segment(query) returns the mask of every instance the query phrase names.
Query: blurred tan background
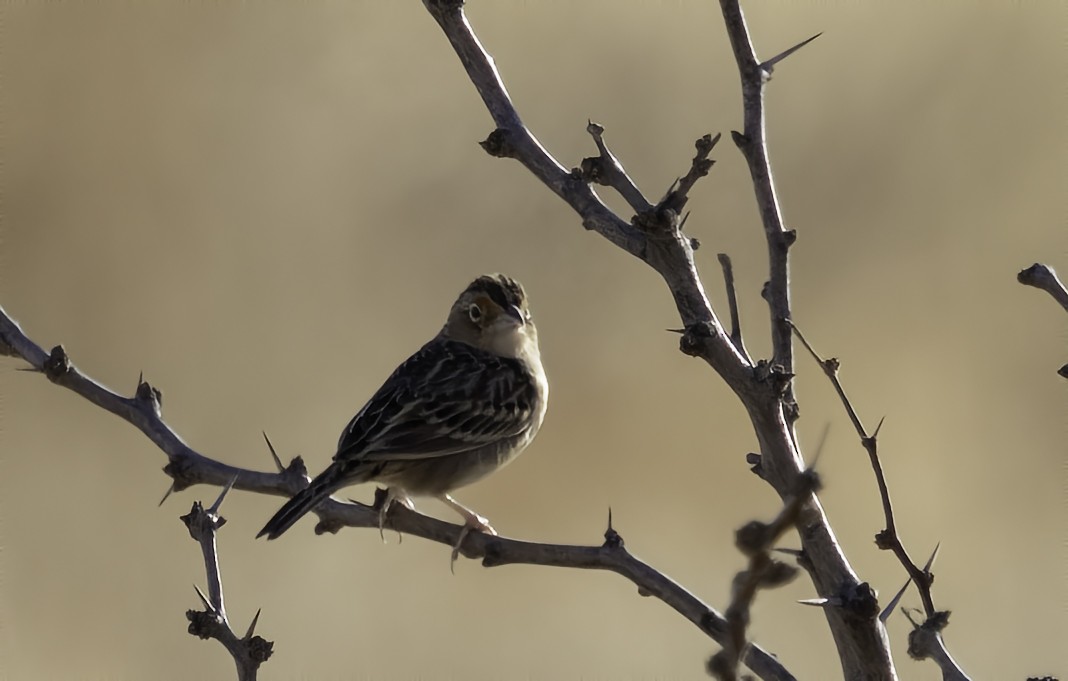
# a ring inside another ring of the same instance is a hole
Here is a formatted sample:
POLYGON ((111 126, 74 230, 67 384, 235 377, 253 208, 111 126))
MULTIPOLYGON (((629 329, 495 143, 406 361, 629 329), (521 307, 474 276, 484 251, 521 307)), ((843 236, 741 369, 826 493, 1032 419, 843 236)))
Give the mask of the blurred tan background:
MULTIPOLYGON (((535 540, 597 544, 610 506, 629 548, 719 608, 742 561, 731 543, 735 526, 776 513, 777 499, 743 464, 755 441, 737 401, 710 370, 678 352, 671 298, 653 272, 582 228, 564 205, 514 162, 490 159, 477 146, 492 124, 445 39, 419 3, 25 3, 4 8, 4 171, 1 304, 46 348, 62 342, 80 369, 127 395, 141 372, 164 392, 164 416, 192 447, 237 466, 270 468, 259 431, 317 471, 329 460, 341 428, 398 362, 437 330, 454 295, 481 271, 505 271, 522 280, 532 297, 552 387, 549 415, 537 443, 511 467, 458 495, 508 535, 535 540)), ((773 162, 786 219, 800 233, 792 264, 796 320, 822 353, 842 357, 846 387, 870 427, 886 414, 881 445, 904 539, 919 559, 942 541, 934 598, 954 613, 946 637, 956 657, 979 679, 1068 673, 1066 385, 1053 371, 1068 359, 1065 316, 1047 295, 1015 284, 1015 272, 1040 259, 1068 274, 1065 223, 1065 13, 1063 3, 775 3, 746 3, 757 48, 765 58, 821 30, 824 36, 778 68, 767 93, 773 162)), ((447 547, 360 530, 316 538, 308 519, 277 543, 252 538, 281 500, 238 493, 226 501, 220 551, 229 615, 241 629, 261 606, 260 633, 277 644, 263 679, 698 679, 714 646, 689 624, 614 575, 460 562, 450 576, 447 547)), ((194 487, 156 506, 168 485, 164 456, 131 426, 4 359, 0 364, 0 675, 6 679, 230 679, 234 668, 221 646, 189 637, 183 612, 200 606, 191 585, 205 583, 201 557, 177 517, 217 490, 194 487)), ((741 127, 737 77, 715 2, 472 3, 468 12, 526 120, 549 150, 568 167, 595 150, 584 129, 588 116, 605 125, 609 143, 651 198, 686 170, 697 136, 741 127)), ((869 466, 826 379, 800 354, 801 435, 810 459, 826 423, 832 427, 820 460, 826 508, 856 570, 888 599, 905 580, 901 568, 872 544, 882 518, 869 466)), ((688 231, 705 245, 697 254, 711 299, 727 315, 716 252, 733 255, 750 351, 766 355, 765 252, 743 161, 726 137, 712 174, 694 190, 688 231)), ((840 670, 821 614, 794 602, 814 594, 803 577, 789 588, 760 595, 751 634, 804 679, 836 679, 840 670)), ((933 665, 907 659, 905 619, 895 614, 889 629, 902 678, 940 679, 933 665)), ((435 501, 421 509, 452 519, 435 501)), ((370 487, 349 494, 370 501, 370 487)))

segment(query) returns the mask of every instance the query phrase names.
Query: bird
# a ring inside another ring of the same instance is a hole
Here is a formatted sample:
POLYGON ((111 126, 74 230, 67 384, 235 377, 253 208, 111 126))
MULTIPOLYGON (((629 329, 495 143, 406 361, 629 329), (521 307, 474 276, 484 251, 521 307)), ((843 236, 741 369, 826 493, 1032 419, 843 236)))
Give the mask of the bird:
POLYGON ((412 508, 412 496, 436 497, 462 516, 465 525, 452 551, 452 566, 469 531, 497 534, 487 519, 454 500, 450 492, 483 478, 516 458, 533 441, 545 418, 548 396, 548 383, 541 359, 538 340, 525 291, 519 282, 502 274, 485 274, 474 279, 456 299, 441 330, 420 349, 399 365, 343 430, 331 464, 277 511, 256 537, 278 538, 316 505, 341 488, 365 482, 378 482, 387 486, 386 500, 379 510, 380 531, 391 502, 397 501, 412 508))

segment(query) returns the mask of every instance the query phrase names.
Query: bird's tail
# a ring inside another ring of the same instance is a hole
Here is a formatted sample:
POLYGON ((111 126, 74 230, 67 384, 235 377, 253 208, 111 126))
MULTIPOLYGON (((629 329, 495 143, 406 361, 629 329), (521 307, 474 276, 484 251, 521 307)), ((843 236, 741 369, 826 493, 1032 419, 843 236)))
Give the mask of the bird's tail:
POLYGON ((269 540, 277 538, 287 530, 309 511, 340 487, 350 484, 349 480, 345 479, 342 468, 338 464, 334 463, 312 480, 309 486, 294 496, 280 508, 257 535, 257 538, 266 535, 269 540))

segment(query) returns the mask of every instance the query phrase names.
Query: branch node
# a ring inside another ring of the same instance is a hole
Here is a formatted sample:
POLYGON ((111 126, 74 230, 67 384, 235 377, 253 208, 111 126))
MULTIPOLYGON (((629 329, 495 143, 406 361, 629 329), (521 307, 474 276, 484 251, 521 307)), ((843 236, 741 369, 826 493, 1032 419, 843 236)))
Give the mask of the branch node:
POLYGON ((172 479, 172 491, 179 492, 184 490, 202 481, 198 476, 197 463, 186 456, 175 456, 170 458, 169 462, 163 467, 162 471, 172 479))
POLYGON ((612 519, 612 512, 611 507, 609 507, 608 518, 608 525, 604 535, 604 539, 603 548, 612 549, 620 548, 624 546, 624 541, 621 535, 613 528, 612 519))
POLYGON ((501 128, 497 128, 489 134, 487 138, 479 144, 486 152, 492 156, 500 158, 517 158, 517 151, 512 140, 512 135, 511 131, 501 128))
POLYGON ((502 551, 500 542, 493 540, 491 535, 487 535, 489 537, 485 543, 482 561, 483 567, 494 567, 502 564, 502 551))
MULTIPOLYGON (((699 239, 695 237, 690 237, 690 246, 692 250, 697 251, 701 247, 701 243, 699 239)), ((690 216, 687 212, 686 217, 690 216)), ((683 223, 686 221, 684 216, 683 223)), ((682 225, 680 225, 681 230, 682 225)))
POLYGON ((135 393, 135 399, 139 402, 148 406, 157 417, 160 417, 162 413, 162 392, 143 380, 143 373, 139 375, 137 387, 135 393))
POLYGON ((598 157, 587 157, 581 160, 580 168, 577 171, 579 175, 584 181, 604 186, 609 184, 604 168, 604 162, 602 158, 598 157))
POLYGON ((840 596, 843 610, 856 617, 865 620, 873 620, 879 616, 880 610, 875 590, 866 582, 861 582, 844 591, 840 596))
POLYGON ((51 381, 56 382, 68 373, 71 369, 71 362, 65 350, 62 345, 57 345, 51 351, 50 355, 45 361, 42 368, 45 374, 51 381))
POLYGON ((750 466, 750 471, 762 479, 765 479, 765 472, 762 463, 762 454, 750 452, 746 456, 746 461, 750 466))
POLYGON ((689 356, 698 357, 702 355, 706 340, 713 337, 713 325, 709 322, 700 322, 686 326, 680 341, 680 351, 689 356))

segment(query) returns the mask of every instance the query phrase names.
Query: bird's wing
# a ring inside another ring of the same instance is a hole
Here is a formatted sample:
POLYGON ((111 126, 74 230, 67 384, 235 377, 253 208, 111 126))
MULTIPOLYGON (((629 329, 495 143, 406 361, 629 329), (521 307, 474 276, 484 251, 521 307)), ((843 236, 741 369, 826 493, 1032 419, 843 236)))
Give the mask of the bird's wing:
POLYGON ((497 356, 464 343, 437 338, 401 364, 343 431, 334 459, 351 463, 414 460, 445 456, 478 448, 521 433, 533 424, 537 395, 532 375, 519 360, 497 356))

